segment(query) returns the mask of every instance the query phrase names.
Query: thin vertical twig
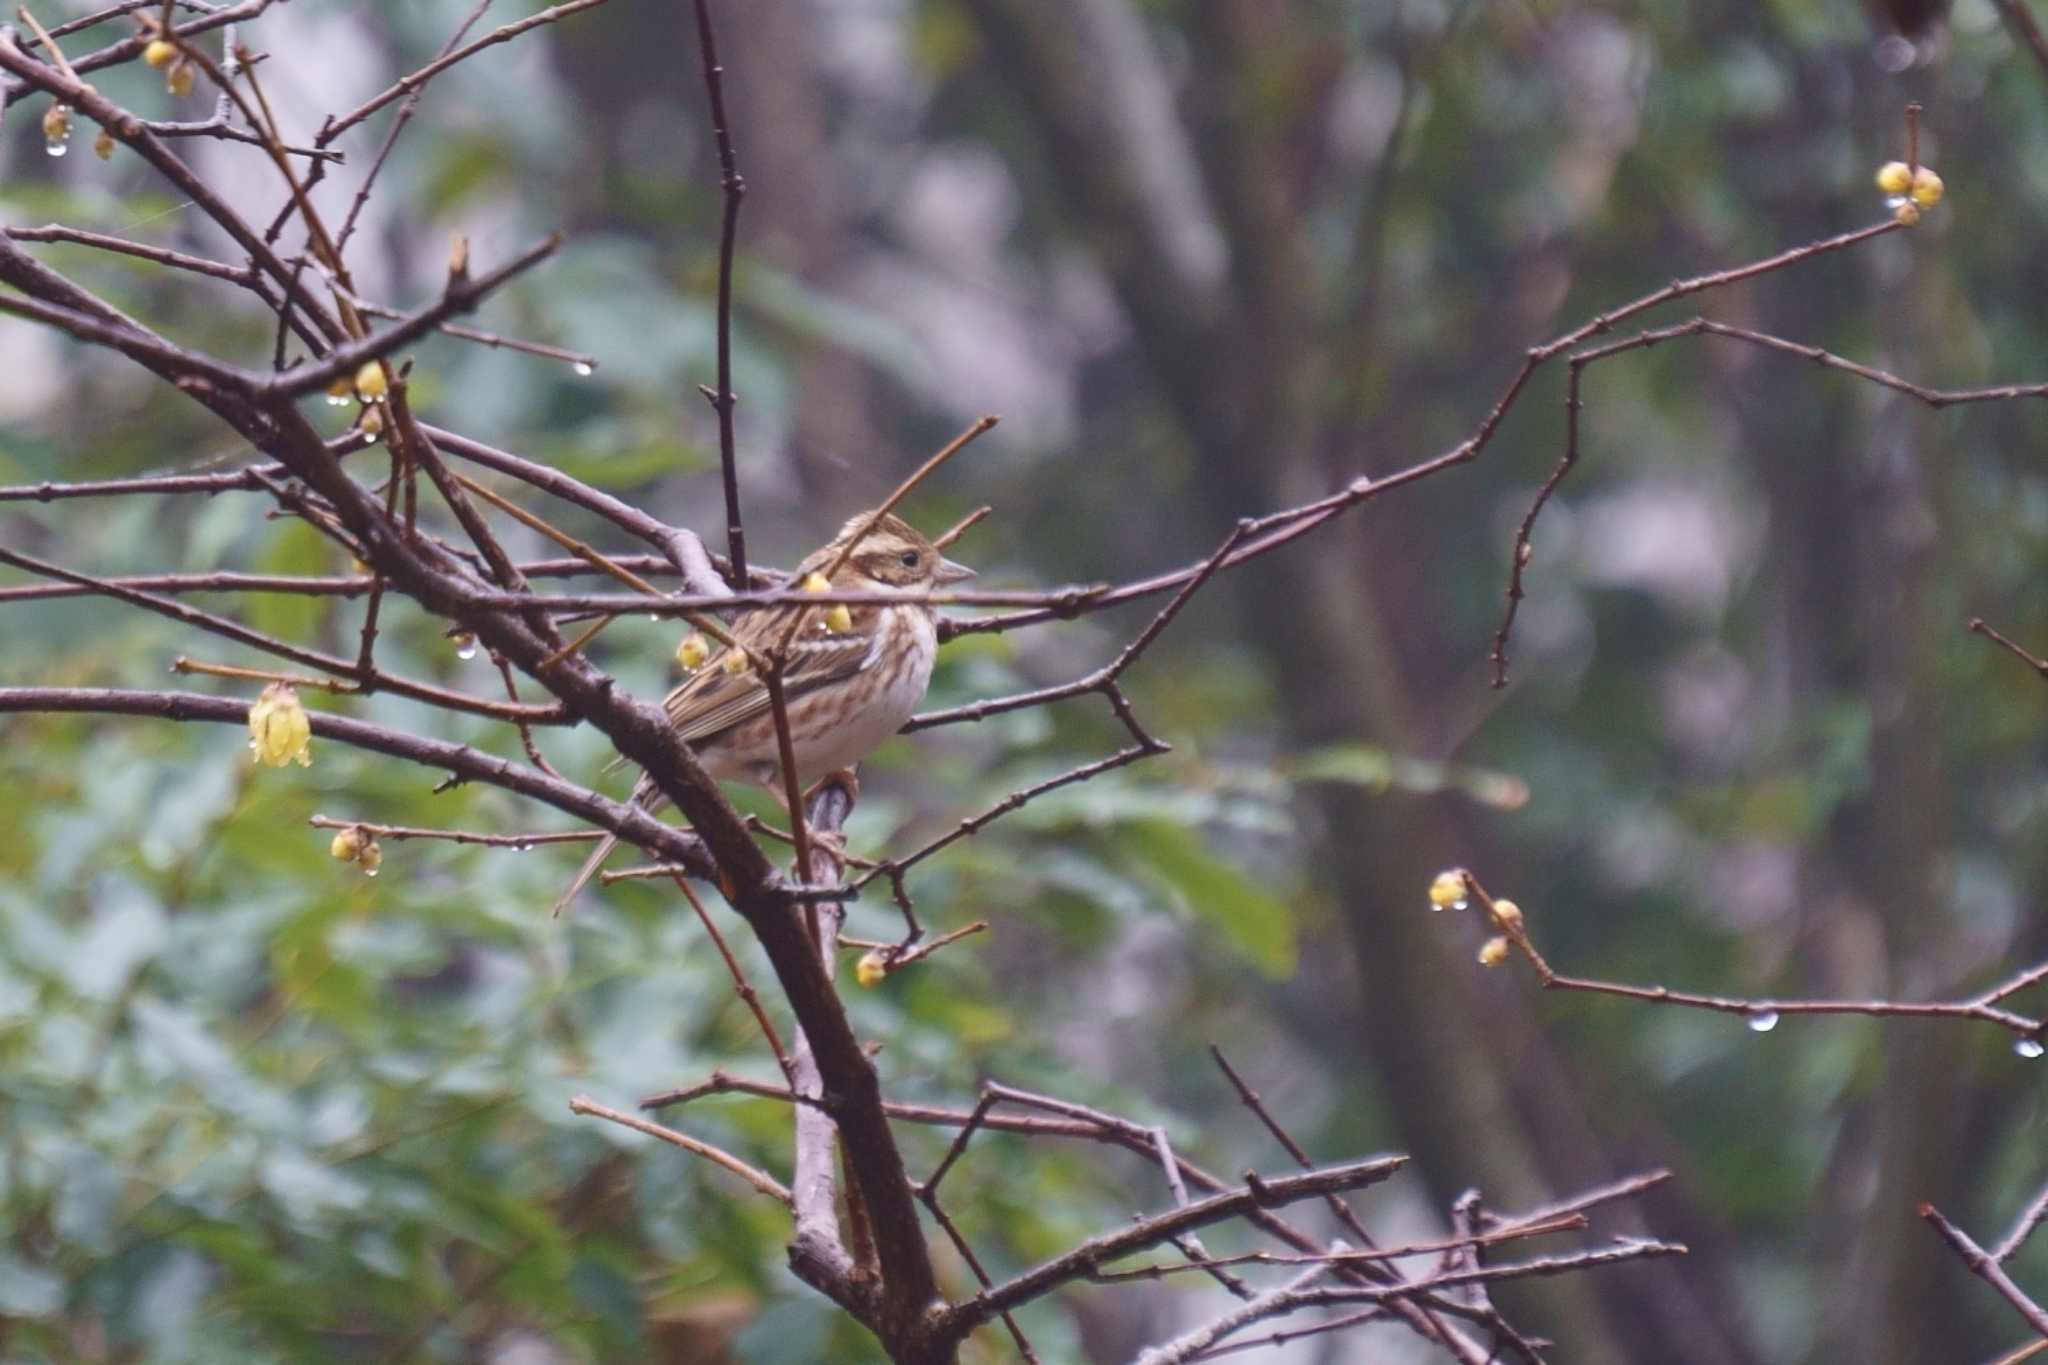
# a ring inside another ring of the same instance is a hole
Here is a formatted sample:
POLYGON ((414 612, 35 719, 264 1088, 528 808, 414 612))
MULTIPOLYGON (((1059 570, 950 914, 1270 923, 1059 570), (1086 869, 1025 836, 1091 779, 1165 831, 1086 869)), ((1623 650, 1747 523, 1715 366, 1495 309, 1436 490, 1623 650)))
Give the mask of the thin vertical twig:
POLYGON ((732 291, 738 215, 747 187, 737 168, 723 92, 723 68, 719 62, 707 0, 693 0, 704 81, 708 96, 711 121, 720 167, 723 203, 717 283, 716 337, 717 388, 706 394, 718 417, 720 458, 727 524, 729 560, 728 580, 737 591, 749 584, 737 480, 733 409, 736 400, 731 387, 731 341, 732 291))

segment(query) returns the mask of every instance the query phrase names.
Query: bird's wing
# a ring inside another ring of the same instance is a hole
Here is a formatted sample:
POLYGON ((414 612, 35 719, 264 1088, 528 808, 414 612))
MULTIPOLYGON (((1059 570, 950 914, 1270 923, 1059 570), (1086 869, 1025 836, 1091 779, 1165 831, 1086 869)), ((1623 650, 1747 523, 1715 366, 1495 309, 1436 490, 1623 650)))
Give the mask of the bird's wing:
MULTIPOLYGON (((663 703, 681 740, 699 744, 770 710, 767 687, 755 669, 729 674, 723 665, 730 648, 721 647, 696 673, 669 693, 663 703)), ((785 701, 865 670, 879 657, 877 634, 885 619, 881 610, 870 604, 851 608, 852 630, 829 634, 820 629, 824 611, 807 607, 791 645, 783 678, 785 701)), ((779 614, 740 620, 735 633, 761 653, 778 647, 788 619, 779 614)), ((608 766, 607 771, 627 764, 622 757, 608 766)))

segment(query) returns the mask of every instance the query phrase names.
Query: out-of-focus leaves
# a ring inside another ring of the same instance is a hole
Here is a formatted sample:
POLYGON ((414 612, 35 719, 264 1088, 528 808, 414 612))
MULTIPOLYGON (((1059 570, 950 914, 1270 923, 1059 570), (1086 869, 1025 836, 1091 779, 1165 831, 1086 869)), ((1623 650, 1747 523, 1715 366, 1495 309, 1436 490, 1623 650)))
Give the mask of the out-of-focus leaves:
POLYGON ((1298 754, 1277 765, 1279 771, 1299 781, 1335 781, 1356 784, 1378 793, 1398 791, 1422 796, 1448 790, 1461 793, 1481 804, 1503 810, 1516 810, 1527 804, 1531 794, 1527 782, 1513 774, 1399 756, 1377 746, 1354 743, 1327 746, 1298 754))
POLYGON ((1262 971, 1273 977, 1287 977, 1296 967, 1297 948, 1294 914, 1288 901, 1252 879, 1203 844, 1198 834, 1181 824, 1158 819, 1132 821, 1119 830, 1118 842, 1136 854, 1146 870, 1175 892, 1193 913, 1210 924, 1262 971))

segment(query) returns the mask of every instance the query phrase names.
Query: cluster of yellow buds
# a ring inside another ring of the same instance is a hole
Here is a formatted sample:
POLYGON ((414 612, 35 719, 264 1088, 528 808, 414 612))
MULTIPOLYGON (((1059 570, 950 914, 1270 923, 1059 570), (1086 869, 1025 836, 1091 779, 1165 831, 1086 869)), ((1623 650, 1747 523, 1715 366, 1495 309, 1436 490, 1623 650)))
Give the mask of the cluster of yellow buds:
POLYGON ((310 720, 294 688, 289 684, 278 682, 267 685, 249 711, 248 722, 252 737, 250 743, 253 760, 276 768, 295 761, 301 766, 310 766, 310 720))
POLYGON ((367 876, 376 876, 381 866, 381 848, 372 836, 358 825, 339 831, 330 843, 330 854, 338 860, 357 863, 367 876))
MULTIPOLYGON (((821 621, 822 628, 833 634, 842 634, 852 630, 851 612, 845 603, 836 603, 828 607, 821 621)), ((818 594, 830 592, 833 585, 821 574, 813 572, 806 576, 800 585, 803 592, 818 594)))
POLYGON ((389 393, 389 381, 384 364, 376 359, 366 362, 359 368, 352 381, 353 393, 365 406, 357 427, 368 441, 373 441, 383 432, 385 424, 382 401, 389 393))
MULTIPOLYGON (((1514 942, 1522 941, 1524 920, 1523 913, 1514 901, 1504 898, 1490 898, 1481 892, 1479 898, 1497 932, 1484 942, 1477 955, 1478 964, 1488 967, 1498 966, 1507 960, 1514 942)), ((1432 911, 1467 909, 1474 892, 1474 884, 1463 869, 1450 869, 1437 874, 1429 888, 1428 895, 1432 911)))
POLYGON ((1946 189, 1940 176, 1928 166, 1911 167, 1903 162, 1894 161, 1884 164, 1875 175, 1876 187, 1887 196, 1887 206, 1891 208, 1896 221, 1909 226, 1918 223, 1923 211, 1931 209, 1941 202, 1946 189))
POLYGON ((166 71, 166 89, 174 96, 183 96, 191 92, 195 79, 195 66, 176 44, 165 38, 159 37, 151 41, 144 49, 144 61, 152 68, 166 71))
POLYGON ((1523 926, 1523 914, 1515 902, 1505 898, 1493 898, 1488 908, 1495 927, 1503 932, 1490 937, 1482 946, 1478 954, 1478 961, 1482 966, 1493 967, 1505 962, 1509 954, 1511 936, 1519 939, 1523 926))

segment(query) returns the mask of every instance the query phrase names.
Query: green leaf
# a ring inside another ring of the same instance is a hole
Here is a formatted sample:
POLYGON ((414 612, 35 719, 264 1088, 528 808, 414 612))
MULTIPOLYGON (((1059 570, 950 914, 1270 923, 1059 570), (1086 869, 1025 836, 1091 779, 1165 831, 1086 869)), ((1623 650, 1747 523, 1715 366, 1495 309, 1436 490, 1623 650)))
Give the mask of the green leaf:
POLYGON ((1144 868, 1179 896, 1191 912, 1211 923, 1264 974, 1277 978, 1293 973, 1298 955, 1295 920, 1289 902, 1212 853, 1195 830, 1160 820, 1143 820, 1124 827, 1117 836, 1143 861, 1144 868))
MULTIPOLYGON (((332 552, 319 532, 303 521, 293 520, 282 523, 256 563, 256 572, 283 575, 318 575, 332 570, 332 552)), ((293 642, 309 641, 328 605, 323 598, 306 595, 261 593, 248 596, 248 619, 254 628, 293 642)))

